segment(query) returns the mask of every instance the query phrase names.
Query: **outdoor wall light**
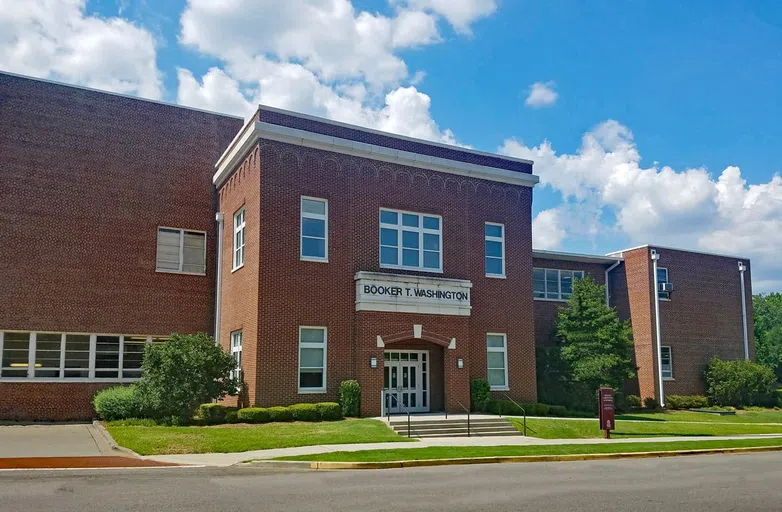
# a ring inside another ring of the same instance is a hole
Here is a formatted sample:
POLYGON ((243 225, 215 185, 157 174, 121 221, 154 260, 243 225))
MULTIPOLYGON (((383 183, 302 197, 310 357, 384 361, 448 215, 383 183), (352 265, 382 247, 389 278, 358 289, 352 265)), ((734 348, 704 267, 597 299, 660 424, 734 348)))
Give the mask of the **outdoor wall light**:
POLYGON ((377 368, 377 357, 374 357, 374 356, 370 358, 370 367, 373 368, 377 368))
POLYGON ((457 361, 457 367, 460 369, 464 368, 464 361, 462 358, 458 358, 457 361))

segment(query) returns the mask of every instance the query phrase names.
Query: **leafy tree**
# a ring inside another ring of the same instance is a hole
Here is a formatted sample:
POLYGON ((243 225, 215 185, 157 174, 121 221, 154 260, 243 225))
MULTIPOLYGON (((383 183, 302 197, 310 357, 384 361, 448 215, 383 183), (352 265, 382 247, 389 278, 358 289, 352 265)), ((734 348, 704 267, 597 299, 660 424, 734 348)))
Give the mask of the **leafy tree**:
POLYGON ((772 293, 764 295, 762 294, 753 296, 753 314, 757 361, 770 367, 774 370, 778 381, 782 382, 782 293, 772 293))
POLYGON ((136 385, 136 390, 142 398, 146 409, 156 418, 174 418, 183 423, 187 423, 201 404, 237 394, 238 381, 230 376, 236 365, 234 359, 215 344, 213 338, 204 334, 188 335, 172 334, 168 342, 159 344, 149 344, 145 348, 142 366, 142 376, 136 385))
POLYGON ((775 377, 771 369, 764 365, 745 360, 731 361, 723 361, 715 356, 709 363, 705 372, 708 399, 711 403, 722 406, 762 406, 771 405, 774 400, 774 383, 775 377))
POLYGON ((568 364, 573 382, 580 385, 582 392, 594 395, 598 387, 607 386, 617 389, 621 388, 625 380, 634 376, 632 331, 629 322, 620 321, 615 310, 606 306, 604 287, 599 285, 590 277, 573 282, 573 290, 566 306, 559 310, 557 321, 557 335, 562 344, 561 353, 562 360, 568 364))

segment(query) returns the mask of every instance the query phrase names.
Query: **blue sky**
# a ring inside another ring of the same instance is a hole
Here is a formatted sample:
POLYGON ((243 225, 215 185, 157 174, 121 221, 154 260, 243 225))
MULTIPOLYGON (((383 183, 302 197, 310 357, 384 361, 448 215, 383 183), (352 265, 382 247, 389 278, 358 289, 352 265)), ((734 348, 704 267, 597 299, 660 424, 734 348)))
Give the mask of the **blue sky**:
POLYGON ((93 63, 82 70, 58 69, 43 48, 39 66, 32 66, 30 56, 0 51, 0 68, 244 115, 258 101, 406 134, 534 159, 543 184, 535 191, 535 241, 538 246, 553 249, 602 253, 641 243, 656 243, 751 257, 757 290, 782 291, 782 198, 782 164, 777 154, 782 142, 782 1, 568 1, 542 2, 499 0, 235 0, 231 2, 124 0, 71 0, 57 16, 74 18, 72 34, 45 17, 61 0, 30 0, 43 6, 40 14, 0 14, 0 25, 23 36, 26 22, 62 46, 66 57, 85 46, 73 43, 98 24, 111 60, 129 61, 112 72, 91 52, 93 63), (548 95, 536 104, 525 104, 535 83, 548 95), (326 19, 323 26, 301 22, 299 14, 326 19), (361 28, 368 19, 374 23, 366 36, 361 28), (110 73, 122 74, 119 86, 110 73))

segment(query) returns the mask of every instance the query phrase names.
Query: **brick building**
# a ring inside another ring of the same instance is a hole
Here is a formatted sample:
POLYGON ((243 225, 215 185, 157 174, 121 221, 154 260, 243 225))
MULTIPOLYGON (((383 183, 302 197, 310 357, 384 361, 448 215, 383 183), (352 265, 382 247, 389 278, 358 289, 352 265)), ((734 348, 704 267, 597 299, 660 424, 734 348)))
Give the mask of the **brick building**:
MULTIPOLYGON (((246 124, 239 118, 0 73, 0 283, 0 419, 61 420, 92 418, 90 400, 96 389, 138 378, 144 344, 164 341, 169 333, 214 332, 219 343, 242 363, 243 392, 238 402, 263 406, 336 399, 340 381, 357 378, 362 387, 362 414, 375 415, 384 410, 459 411, 468 406, 470 378, 488 378, 496 396, 531 402, 536 399, 535 346, 550 343, 555 314, 573 280, 587 273, 603 284, 607 274, 612 305, 635 326, 640 392, 655 394, 654 293, 650 248, 637 248, 605 257, 536 251, 531 246, 532 162, 398 136, 262 106, 246 124)), ((744 357, 736 259, 656 248, 675 290, 660 305, 661 335, 675 381, 666 382, 666 393, 699 392, 698 367, 715 353, 730 358, 744 357)), ((749 341, 752 351, 751 292, 748 270, 745 274, 749 341)))

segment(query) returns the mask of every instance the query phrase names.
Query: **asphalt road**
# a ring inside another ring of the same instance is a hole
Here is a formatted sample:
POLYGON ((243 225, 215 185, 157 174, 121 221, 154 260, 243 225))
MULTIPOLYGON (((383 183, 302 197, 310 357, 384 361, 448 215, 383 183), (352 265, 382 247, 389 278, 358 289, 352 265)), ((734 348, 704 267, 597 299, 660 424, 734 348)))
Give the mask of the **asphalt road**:
POLYGON ((324 472, 292 471, 284 473, 252 468, 153 469, 64 472, 49 471, 0 473, 0 511, 209 511, 310 511, 326 512, 336 510, 449 511, 635 511, 770 511, 782 509, 782 453, 758 454, 699 456, 657 459, 435 467, 391 470, 324 472))

